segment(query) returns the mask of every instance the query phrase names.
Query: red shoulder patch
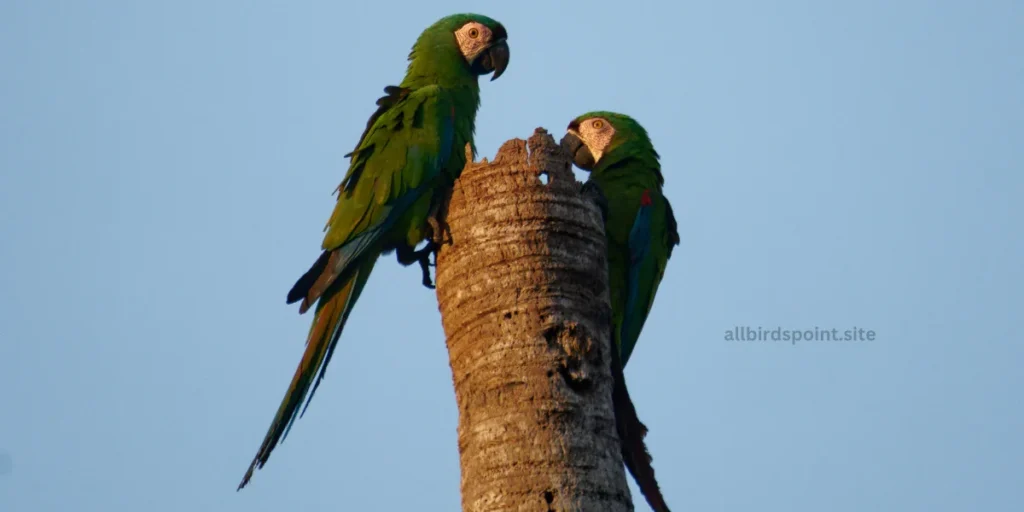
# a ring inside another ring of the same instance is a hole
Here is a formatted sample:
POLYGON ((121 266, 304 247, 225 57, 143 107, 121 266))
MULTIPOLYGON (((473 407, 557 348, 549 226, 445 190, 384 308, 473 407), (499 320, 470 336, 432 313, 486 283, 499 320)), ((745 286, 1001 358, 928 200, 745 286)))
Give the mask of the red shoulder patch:
POLYGON ((652 200, 650 196, 650 192, 649 189, 645 189, 642 194, 641 199, 641 205, 644 206, 649 206, 652 204, 652 200))

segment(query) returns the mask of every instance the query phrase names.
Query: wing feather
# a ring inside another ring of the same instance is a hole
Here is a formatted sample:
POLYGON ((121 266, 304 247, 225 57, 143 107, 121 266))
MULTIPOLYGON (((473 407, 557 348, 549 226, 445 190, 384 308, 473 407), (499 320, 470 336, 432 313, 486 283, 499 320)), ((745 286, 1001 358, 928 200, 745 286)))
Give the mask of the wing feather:
POLYGON ((639 209, 634 220, 628 239, 630 260, 627 281, 626 307, 620 334, 623 365, 627 362, 637 342, 653 303, 674 245, 679 244, 676 222, 668 201, 659 194, 659 200, 665 207, 665 223, 661 226, 655 226, 656 203, 647 201, 639 209))
POLYGON ((448 93, 435 85, 414 90, 391 87, 384 90, 389 94, 378 101, 379 108, 371 118, 360 142, 352 153, 349 170, 337 189, 338 200, 326 226, 322 249, 331 254, 328 260, 317 262, 323 267, 316 277, 304 276, 289 293, 289 301, 303 299, 301 311, 305 311, 343 274, 369 250, 381 250, 381 243, 391 237, 391 231, 412 205, 435 186, 451 151, 454 128, 453 101, 448 93))

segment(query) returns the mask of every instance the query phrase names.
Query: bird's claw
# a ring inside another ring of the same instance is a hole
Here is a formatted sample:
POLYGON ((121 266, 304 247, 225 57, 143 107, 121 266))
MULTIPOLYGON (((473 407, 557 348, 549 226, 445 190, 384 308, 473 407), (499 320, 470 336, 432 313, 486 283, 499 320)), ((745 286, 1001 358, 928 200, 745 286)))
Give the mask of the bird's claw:
POLYGON ((435 203, 426 219, 431 231, 424 248, 410 253, 409 262, 415 261, 419 263, 423 275, 422 284, 429 289, 436 288, 430 277, 429 267, 437 267, 437 252, 443 245, 453 243, 448 224, 443 219, 441 204, 447 200, 435 203), (433 263, 429 262, 431 253, 434 257, 433 263))
POLYGON ((422 271, 422 284, 429 289, 435 289, 436 287, 431 279, 429 267, 436 267, 436 251, 438 247, 433 241, 428 241, 427 245, 424 248, 414 252, 413 255, 419 264, 422 271), (430 255, 434 254, 434 263, 430 263, 430 255))
POLYGON ((429 289, 436 289, 431 279, 429 267, 436 266, 436 244, 428 240, 427 244, 423 249, 417 250, 407 247, 397 247, 397 253, 398 261, 402 266, 407 266, 413 263, 418 263, 422 272, 422 284, 429 289), (430 253, 434 253, 435 259, 434 264, 430 263, 430 253))
POLYGON ((426 219, 431 227, 431 242, 438 248, 444 245, 452 243, 452 239, 449 226, 445 221, 440 219, 437 215, 431 215, 426 219))
POLYGON ((436 289, 436 287, 433 283, 431 278, 429 269, 426 263, 426 258, 425 258, 419 262, 423 273, 422 282, 423 286, 429 289, 436 289))

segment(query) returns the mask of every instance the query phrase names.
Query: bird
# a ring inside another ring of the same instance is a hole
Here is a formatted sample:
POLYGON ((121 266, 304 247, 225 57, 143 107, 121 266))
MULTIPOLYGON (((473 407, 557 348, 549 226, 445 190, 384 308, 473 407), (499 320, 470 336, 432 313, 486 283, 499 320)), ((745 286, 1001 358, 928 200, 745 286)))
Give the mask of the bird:
MULTIPOLYGON (((443 238, 441 223, 436 219, 438 207, 465 166, 467 142, 475 155, 474 137, 476 116, 480 102, 479 77, 490 73, 492 82, 506 71, 510 57, 506 28, 499 22, 484 15, 465 13, 443 17, 421 32, 411 50, 406 74, 399 86, 387 86, 353 151, 345 156, 351 160, 348 170, 336 191, 337 201, 326 226, 321 255, 297 281, 287 295, 287 304, 300 303, 299 314, 316 306, 303 355, 261 445, 237 489, 247 486, 255 470, 263 467, 277 445, 284 440, 297 418, 302 416, 316 392, 348 318, 380 256, 394 251, 402 265, 419 261, 428 280, 426 258, 443 238), (428 239, 427 247, 417 252, 414 247, 428 239)), ((381 37, 392 37, 390 31, 384 30, 381 37)))
POLYGON ((664 181, 658 155, 646 131, 637 121, 625 114, 606 111, 592 111, 577 117, 570 122, 561 144, 576 166, 590 174, 581 191, 595 200, 602 209, 607 245, 608 273, 612 314, 612 348, 613 403, 624 462, 650 505, 657 512, 669 511, 655 478, 650 456, 643 441, 648 429, 638 418, 626 387, 624 369, 636 345, 651 308, 674 247, 680 243, 677 225, 670 203, 663 193, 664 181))

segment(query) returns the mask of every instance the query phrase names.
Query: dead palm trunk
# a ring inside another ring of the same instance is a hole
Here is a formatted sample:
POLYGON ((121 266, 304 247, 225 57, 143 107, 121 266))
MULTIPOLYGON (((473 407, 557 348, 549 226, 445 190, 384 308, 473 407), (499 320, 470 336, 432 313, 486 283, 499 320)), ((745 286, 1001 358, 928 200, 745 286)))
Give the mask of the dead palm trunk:
POLYGON ((613 414, 609 307, 604 234, 599 209, 580 195, 568 159, 549 134, 539 128, 528 142, 516 139, 504 143, 493 162, 470 162, 455 187, 446 216, 453 243, 442 248, 437 262, 437 294, 447 341, 459 413, 458 437, 462 475, 462 507, 464 511, 633 511, 613 414), (538 176, 546 173, 546 186, 538 176))

